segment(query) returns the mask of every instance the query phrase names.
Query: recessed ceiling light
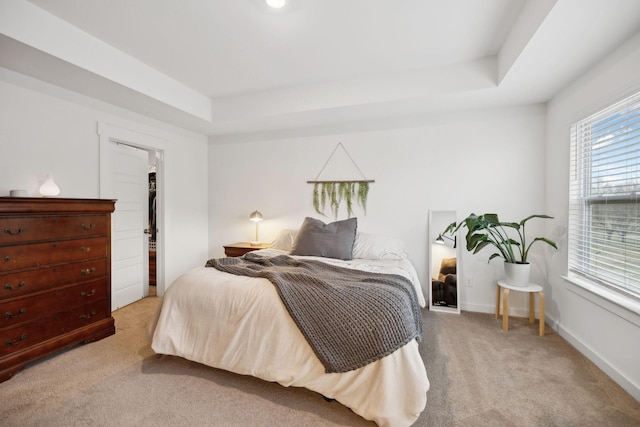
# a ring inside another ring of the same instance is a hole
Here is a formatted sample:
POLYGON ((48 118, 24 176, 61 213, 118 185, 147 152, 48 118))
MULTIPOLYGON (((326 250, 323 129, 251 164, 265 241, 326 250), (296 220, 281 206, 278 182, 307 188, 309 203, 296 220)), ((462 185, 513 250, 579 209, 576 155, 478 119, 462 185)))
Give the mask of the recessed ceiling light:
POLYGON ((267 5, 273 8, 278 9, 279 9, 285 6, 286 1, 284 0, 266 0, 267 5))

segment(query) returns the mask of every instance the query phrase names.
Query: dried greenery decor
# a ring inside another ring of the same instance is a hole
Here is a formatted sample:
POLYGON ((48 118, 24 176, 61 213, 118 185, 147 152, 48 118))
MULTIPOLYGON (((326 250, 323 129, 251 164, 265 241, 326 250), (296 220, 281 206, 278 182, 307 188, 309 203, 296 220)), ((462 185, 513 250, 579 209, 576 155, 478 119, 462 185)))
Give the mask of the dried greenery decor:
POLYGON ((366 179, 343 145, 339 143, 334 150, 326 162, 315 180, 306 182, 314 184, 313 195, 313 204, 315 211, 321 215, 326 216, 324 212, 328 204, 335 218, 337 219, 340 205, 345 202, 347 210, 347 216, 350 217, 353 215, 354 202, 362 207, 366 216, 366 208, 369 189, 369 184, 375 181, 366 179), (336 151, 340 146, 364 179, 358 180, 319 180, 318 178, 332 158, 336 151))
POLYGON ((353 214, 354 200, 363 209, 366 216, 366 206, 369 188, 369 181, 337 181, 335 182, 327 181, 325 182, 314 182, 313 199, 313 205, 316 212, 325 216, 325 210, 328 202, 331 208, 333 215, 337 219, 340 204, 345 201, 347 210, 347 216, 351 217, 353 214))

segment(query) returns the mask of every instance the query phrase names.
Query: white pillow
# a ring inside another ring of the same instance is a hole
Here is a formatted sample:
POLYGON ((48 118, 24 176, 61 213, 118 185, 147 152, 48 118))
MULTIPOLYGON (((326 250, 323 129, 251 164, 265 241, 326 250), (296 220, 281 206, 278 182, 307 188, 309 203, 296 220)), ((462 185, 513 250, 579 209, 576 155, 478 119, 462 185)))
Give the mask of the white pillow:
POLYGON ((293 244, 298 233, 298 229, 286 228, 281 230, 278 236, 274 241, 271 246, 272 248, 281 250, 289 252, 292 250, 293 244))
POLYGON ((404 242, 398 238, 375 234, 358 232, 356 235, 353 251, 353 258, 366 259, 392 259, 399 260, 407 257, 407 253, 405 249, 404 242))

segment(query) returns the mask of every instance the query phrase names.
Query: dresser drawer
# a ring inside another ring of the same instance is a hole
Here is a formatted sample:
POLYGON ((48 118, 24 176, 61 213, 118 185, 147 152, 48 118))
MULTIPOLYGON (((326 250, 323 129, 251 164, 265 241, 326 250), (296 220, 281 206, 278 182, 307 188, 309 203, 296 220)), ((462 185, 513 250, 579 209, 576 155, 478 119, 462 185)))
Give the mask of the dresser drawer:
POLYGON ((59 289, 26 297, 8 300, 0 304, 0 330, 4 328, 31 321, 35 319, 48 317, 60 312, 73 308, 85 305, 94 301, 107 298, 108 286, 108 280, 105 278, 100 280, 89 282, 79 285, 59 289))
POLYGON ((70 216, 59 215, 55 216, 0 217, 0 245, 57 239, 76 238, 96 236, 103 236, 107 234, 108 217, 105 215, 88 215, 70 216))
POLYGON ((81 327, 89 325, 97 321, 111 317, 111 311, 109 302, 106 298, 101 300, 96 300, 83 306, 77 307, 65 312, 56 314, 54 317, 54 322, 60 326, 60 333, 64 333, 72 331, 81 327))
POLYGON ((107 237, 98 237, 96 238, 71 240, 55 242, 17 245, 8 247, 0 247, 0 272, 8 272, 14 270, 49 266, 55 264, 66 262, 77 261, 92 258, 99 258, 107 256, 107 237))
POLYGON ((107 258, 100 258, 86 261, 82 261, 56 265, 11 273, 0 274, 0 301, 4 299, 18 297, 40 291, 56 288, 61 286, 75 283, 79 283, 108 276, 108 262, 107 258))
POLYGON ((55 335, 52 331, 47 331, 47 328, 43 324, 45 319, 41 319, 40 321, 36 320, 18 325, 17 327, 0 330, 0 357, 5 356, 14 352, 27 348, 55 335))
POLYGON ((57 313, 50 317, 42 318, 0 330, 0 357, 25 349, 31 346, 39 344, 46 340, 56 337, 60 335, 88 325, 99 320, 107 318, 111 316, 109 305, 107 300, 100 300, 81 307, 77 307, 64 312, 57 313))

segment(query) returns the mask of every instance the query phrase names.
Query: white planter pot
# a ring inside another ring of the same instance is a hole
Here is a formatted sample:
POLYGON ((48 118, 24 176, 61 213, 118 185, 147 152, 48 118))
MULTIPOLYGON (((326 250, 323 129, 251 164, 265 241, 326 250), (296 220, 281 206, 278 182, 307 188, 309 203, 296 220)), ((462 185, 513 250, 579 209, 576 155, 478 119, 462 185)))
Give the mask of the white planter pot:
POLYGON ((528 263, 521 264, 515 263, 504 262, 505 277, 505 281, 509 284, 513 286, 527 286, 530 282, 530 269, 531 265, 528 263))

